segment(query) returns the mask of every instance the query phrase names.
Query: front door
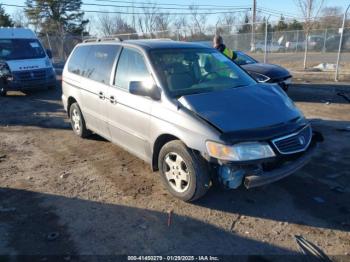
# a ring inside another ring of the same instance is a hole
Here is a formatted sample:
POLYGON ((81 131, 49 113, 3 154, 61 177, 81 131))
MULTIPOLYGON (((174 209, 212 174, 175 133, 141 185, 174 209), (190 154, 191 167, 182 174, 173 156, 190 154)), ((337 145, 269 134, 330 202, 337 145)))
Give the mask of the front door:
POLYGON ((147 155, 146 150, 147 142, 149 138, 150 114, 153 101, 149 98, 135 95, 129 93, 129 85, 130 81, 143 81, 149 79, 151 76, 147 67, 143 54, 137 50, 132 48, 123 48, 117 66, 114 84, 109 90, 108 95, 109 102, 107 107, 107 111, 110 133, 113 142, 121 146, 132 153, 145 160, 149 160, 151 156, 147 155))

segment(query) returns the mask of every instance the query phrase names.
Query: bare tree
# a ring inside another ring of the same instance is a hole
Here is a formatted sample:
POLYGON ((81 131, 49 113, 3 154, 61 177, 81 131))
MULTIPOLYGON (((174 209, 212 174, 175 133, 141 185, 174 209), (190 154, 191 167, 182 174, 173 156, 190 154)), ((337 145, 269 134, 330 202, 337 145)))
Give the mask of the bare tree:
POLYGON ((85 28, 85 30, 86 34, 91 36, 92 35, 96 35, 99 30, 99 22, 98 18, 94 15, 90 15, 86 17, 89 21, 89 22, 85 28))
POLYGON ((104 36, 107 36, 121 34, 135 34, 136 30, 130 25, 127 22, 121 15, 116 15, 112 16, 107 13, 103 13, 105 14, 102 14, 98 17, 100 30, 104 36))
POLYGON ((99 28, 101 32, 104 36, 112 35, 114 31, 114 21, 113 17, 112 17, 107 13, 101 13, 98 17, 99 28))
POLYGON ((173 24, 176 30, 177 38, 179 41, 181 36, 183 35, 184 38, 186 38, 187 29, 186 28, 187 24, 187 20, 185 16, 183 15, 179 16, 177 16, 174 20, 173 24))
POLYGON ((295 0, 297 5, 297 6, 302 14, 304 19, 304 31, 306 40, 305 43, 304 64, 304 69, 306 69, 307 65, 308 40, 310 32, 313 26, 315 19, 318 15, 323 5, 324 1, 325 0, 295 0))
POLYGON ((191 15, 192 25, 191 23, 192 29, 192 36, 198 35, 200 36, 204 34, 204 31, 206 27, 207 16, 206 15, 202 13, 202 14, 198 12, 198 6, 192 5, 190 5, 189 8, 191 15))
POLYGON ((12 20, 14 24, 15 27, 28 27, 29 25, 29 21, 25 13, 22 9, 17 9, 12 15, 12 20))
POLYGON ((236 22, 236 18, 238 16, 234 13, 228 13, 224 14, 224 15, 222 20, 225 25, 230 27, 231 29, 236 22))
POLYGON ((134 28, 129 24, 127 22, 122 16, 118 15, 115 18, 115 29, 114 33, 117 34, 135 34, 136 32, 135 28, 134 28))
POLYGON ((148 3, 148 4, 143 6, 142 11, 143 9, 143 14, 139 15, 137 19, 139 28, 142 32, 143 34, 147 34, 147 33, 151 34, 152 32, 156 31, 157 15, 158 17, 159 10, 156 4, 148 3))
POLYGON ((342 12, 342 8, 338 7, 326 7, 321 10, 321 17, 319 23, 320 28, 337 28, 341 27, 342 21, 342 17, 343 13, 342 12))
POLYGON ((232 31, 234 24, 235 26, 237 15, 234 13, 225 13, 223 17, 219 17, 216 23, 216 33, 219 34, 230 34, 232 31))
POLYGON ((171 22, 171 17, 169 13, 160 13, 158 14, 157 14, 155 19, 156 25, 156 30, 159 31, 164 31, 168 30, 171 22))

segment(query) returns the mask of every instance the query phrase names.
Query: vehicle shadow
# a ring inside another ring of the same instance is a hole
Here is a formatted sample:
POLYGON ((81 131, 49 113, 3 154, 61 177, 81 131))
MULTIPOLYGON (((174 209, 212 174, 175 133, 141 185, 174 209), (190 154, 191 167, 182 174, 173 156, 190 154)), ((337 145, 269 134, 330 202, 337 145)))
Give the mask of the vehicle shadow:
POLYGON ((240 236, 232 232, 223 230, 207 223, 188 217, 172 214, 170 225, 168 227, 168 213, 118 205, 29 191, 6 188, 0 188, 1 197, 3 210, 7 209, 0 217, 0 222, 3 226, 0 241, 7 244, 7 248, 3 249, 1 255, 15 254, 20 255, 36 255, 40 258, 50 255, 75 256, 75 255, 94 256, 109 255, 113 262, 113 256, 120 254, 135 255, 254 255, 280 255, 275 258, 281 258, 281 255, 298 255, 294 251, 240 236))
POLYGON ((350 231, 350 191, 349 187, 350 181, 350 134, 349 130, 342 128, 350 125, 350 121, 338 121, 316 120, 312 124, 314 129, 322 132, 325 140, 319 147, 315 155, 309 164, 294 174, 275 183, 261 187, 247 190, 242 185, 239 189, 226 191, 214 188, 202 199, 193 204, 230 213, 238 213, 244 215, 297 224, 323 228, 337 229, 343 231, 350 231))
POLYGON ((6 97, 0 97, 0 103, 1 107, 0 112, 0 126, 36 126, 44 128, 67 129, 69 128, 69 122, 67 121, 66 114, 61 103, 61 88, 57 87, 56 89, 48 90, 49 89, 37 90, 32 90, 28 92, 12 92, 10 91, 6 97))
POLYGON ((292 84, 288 90, 288 94, 291 99, 296 102, 326 103, 345 104, 350 104, 350 102, 346 97, 350 98, 350 85, 326 84, 292 84), (343 96, 345 93, 345 97, 343 96))

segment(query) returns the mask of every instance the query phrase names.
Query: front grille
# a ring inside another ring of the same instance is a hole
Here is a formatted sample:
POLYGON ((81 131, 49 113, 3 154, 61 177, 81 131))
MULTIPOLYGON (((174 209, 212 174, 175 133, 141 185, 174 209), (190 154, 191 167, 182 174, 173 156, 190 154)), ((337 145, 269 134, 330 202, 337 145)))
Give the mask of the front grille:
POLYGON ((299 131, 295 133, 282 137, 272 140, 272 142, 278 151, 282 154, 291 154, 300 152, 305 151, 308 147, 311 141, 312 137, 312 130, 310 124, 299 131))
POLYGON ((32 70, 24 71, 14 72, 14 74, 18 80, 26 82, 28 81, 32 81, 45 80, 46 78, 46 71, 45 69, 43 70, 32 70))

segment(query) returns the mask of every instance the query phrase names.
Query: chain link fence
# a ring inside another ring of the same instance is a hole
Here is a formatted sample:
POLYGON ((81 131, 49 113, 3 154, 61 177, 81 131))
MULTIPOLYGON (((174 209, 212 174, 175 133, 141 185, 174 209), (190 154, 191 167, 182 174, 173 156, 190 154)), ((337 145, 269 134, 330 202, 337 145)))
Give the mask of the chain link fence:
MULTIPOLYGON (((261 62, 271 63, 280 65, 290 70, 293 74, 304 75, 308 74, 313 75, 319 79, 334 80, 340 37, 339 28, 330 28, 310 30, 308 34, 303 30, 289 31, 270 31, 250 33, 237 33, 240 24, 222 30, 221 34, 227 47, 245 52, 257 60, 261 62), (308 48, 306 52, 306 44, 308 48)), ((200 42, 211 47, 211 42, 218 28, 212 27, 208 27, 204 30, 188 27, 183 28, 147 33, 119 34, 111 37, 118 37, 124 40, 135 39, 148 39, 165 38, 180 41, 200 42)), ((91 36, 73 35, 66 35, 62 36, 45 34, 39 36, 45 48, 52 50, 53 56, 53 60, 55 64, 64 64, 70 53, 76 44, 80 43, 91 36)), ((342 41, 341 58, 339 65, 339 79, 350 81, 350 28, 345 28, 342 41)))
MULTIPOLYGON (((322 75, 324 78, 333 79, 335 74, 340 38, 339 28, 310 30, 308 34, 303 30, 270 32, 254 34, 254 41, 252 41, 252 33, 247 33, 241 34, 237 33, 223 36, 226 45, 234 50, 242 50, 261 62, 277 64, 287 68, 292 71, 317 74, 322 75), (304 60, 306 56, 306 60, 304 69, 304 60)), ((341 55, 341 59, 339 65, 339 79, 344 80, 350 80, 350 28, 345 28, 342 44, 341 55)))

